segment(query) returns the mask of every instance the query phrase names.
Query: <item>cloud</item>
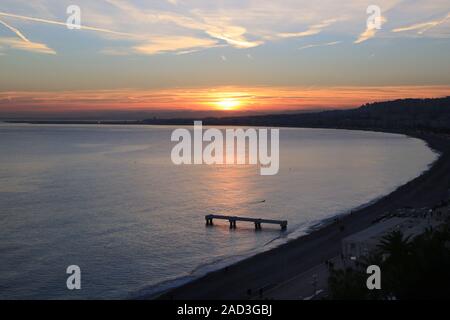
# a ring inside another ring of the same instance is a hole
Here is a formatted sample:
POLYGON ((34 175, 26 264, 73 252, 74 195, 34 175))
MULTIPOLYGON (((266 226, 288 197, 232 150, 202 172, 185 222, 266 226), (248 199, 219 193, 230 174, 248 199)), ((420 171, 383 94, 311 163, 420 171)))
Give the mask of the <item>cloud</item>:
POLYGON ((123 11, 134 18, 132 19, 141 23, 170 23, 188 30, 202 31, 207 35, 218 40, 222 40, 231 46, 237 48, 252 48, 260 45, 264 42, 260 40, 251 41, 245 38, 246 30, 243 26, 234 25, 230 19, 221 15, 209 15, 196 11, 191 12, 191 16, 188 16, 172 12, 148 10, 143 10, 123 1, 117 0, 105 0, 110 4, 123 11))
MULTIPOLYGON (((22 41, 18 41, 17 39, 5 38, 0 39, 1 43, 11 48, 15 49, 48 54, 56 54, 56 52, 43 43, 32 42, 26 37, 25 37, 21 31, 2 20, 0 20, 0 24, 6 27, 17 35, 22 41)), ((0 16, 16 19, 28 21, 48 24, 66 27, 67 29, 67 23, 59 21, 20 15, 4 12, 0 12, 0 16)), ((81 30, 91 31, 124 37, 128 39, 144 39, 145 35, 139 35, 102 28, 94 27, 86 25, 82 25, 81 30)), ((109 48, 105 48, 100 52, 110 55, 124 55, 129 53, 129 51, 109 48)))
MULTIPOLYGON (((13 14, 4 12, 0 12, 0 16, 8 17, 13 18, 29 21, 30 21, 49 24, 62 26, 67 27, 67 23, 59 21, 46 19, 37 18, 26 16, 13 14)), ((91 27, 92 26, 82 25, 80 30, 97 31, 95 32, 107 33, 122 36, 136 37, 136 35, 128 33, 115 31, 103 28, 91 27)))
MULTIPOLYGON (((376 34, 378 30, 372 26, 367 25, 366 30, 359 35, 358 39, 353 42, 356 44, 358 44, 368 40, 374 37, 376 34)), ((386 23, 387 19, 383 16, 382 17, 381 15, 380 20, 381 25, 385 23, 386 23)))
POLYGON ((133 48, 136 52, 143 54, 156 54, 166 52, 184 50, 198 48, 209 48, 217 45, 217 42, 215 40, 209 39, 190 37, 181 37, 167 37, 153 38, 150 42, 138 45, 133 48))
POLYGON ((5 22, 1 20, 0 19, 0 24, 4 25, 7 28, 13 32, 21 39, 26 42, 30 42, 19 30, 13 27, 5 22))
MULTIPOLYGON (((108 54, 144 54, 167 53, 184 54, 188 52, 208 49, 223 45, 238 49, 254 48, 280 39, 293 39, 302 37, 328 35, 341 40, 350 35, 360 34, 354 43, 361 43, 378 35, 376 30, 367 28, 359 34, 358 26, 367 19, 366 12, 367 4, 358 0, 351 0, 344 3, 333 0, 321 0, 320 4, 305 0, 290 0, 268 1, 253 0, 239 1, 235 0, 223 1, 183 1, 179 0, 145 1, 106 0, 99 2, 84 0, 77 0, 78 5, 82 8, 82 30, 94 32, 108 41, 122 41, 121 46, 129 49, 112 50, 113 45, 106 44, 106 49, 96 51, 108 54), (185 41, 181 47, 171 41, 180 37, 186 39, 192 39, 193 43, 188 45, 185 41), (167 37, 167 41, 160 40, 167 37)), ((0 17, 38 23, 65 26, 64 5, 55 0, 3 0, 11 12, 0 12, 0 17), (25 12, 22 16, 12 12, 25 12), (33 13, 25 15, 27 11, 33 13), (37 16, 50 18, 44 19, 37 16)), ((445 0, 424 1, 412 4, 398 0, 378 0, 379 6, 391 21, 406 21, 410 17, 423 18, 448 12, 448 5, 445 0)), ((394 29, 390 36, 404 36, 401 32, 417 30, 422 33, 444 22, 444 19, 394 29)), ((379 36, 386 36, 385 32, 379 36)))
POLYGON ((236 99, 242 102, 244 110, 297 110, 302 109, 358 106, 370 101, 379 101, 410 97, 423 98, 446 96, 450 89, 449 85, 441 86, 398 86, 376 87, 353 86, 329 87, 229 87, 185 88, 143 90, 127 89, 103 90, 47 91, 10 91, 0 92, 0 113, 13 112, 57 112, 99 110, 121 110, 125 111, 136 110, 186 110, 190 109, 205 110, 213 108, 215 102, 228 98, 236 99))
POLYGON ((13 38, 0 38, 0 44, 6 45, 8 47, 15 49, 48 54, 57 54, 54 50, 48 47, 44 44, 30 41, 21 31, 14 27, 1 20, 0 19, 0 23, 7 28, 15 34, 16 34, 19 39, 13 38))
POLYGON ((278 36, 282 38, 302 37, 314 35, 318 34, 324 29, 329 26, 338 21, 338 19, 329 19, 321 22, 317 24, 310 26, 307 30, 299 32, 279 33, 278 36))
MULTIPOLYGON (((206 22, 168 12, 148 13, 122 1, 112 0, 107 0, 107 2, 131 16, 133 20, 142 23, 172 23, 187 29, 198 30, 202 31, 207 35, 217 40, 221 40, 236 48, 249 48, 257 46, 263 43, 262 41, 249 41, 244 36, 246 31, 245 28, 228 24, 223 21, 212 21, 206 22)), ((133 47, 134 51, 143 54, 151 54, 189 49, 192 48, 210 48, 218 45, 217 41, 210 39, 205 39, 193 36, 163 35, 151 35, 136 33, 123 32, 102 28, 89 26, 83 24, 81 30, 92 31, 120 36, 126 39, 133 40, 141 43, 133 47), (192 40, 191 44, 188 40, 192 40)), ((67 23, 59 21, 32 17, 3 12, 0 12, 0 16, 67 27, 67 23)), ((117 52, 109 49, 100 52, 108 54, 117 54, 117 52)))
POLYGON ((434 20, 422 23, 415 24, 405 27, 396 28, 391 31, 395 33, 400 32, 413 31, 418 30, 417 34, 422 34, 426 31, 444 23, 450 18, 450 13, 449 13, 442 19, 434 20))
POLYGON ((212 37, 218 39, 222 40, 226 42, 233 47, 243 49, 255 47, 265 43, 261 40, 257 41, 250 41, 245 38, 244 35, 246 33, 246 29, 241 27, 233 26, 227 25, 229 26, 219 26, 221 27, 213 26, 208 26, 205 32, 212 37))
POLYGON ((193 53, 200 51, 200 49, 191 49, 193 50, 189 50, 179 51, 175 52, 175 55, 185 55, 193 53))
POLYGON ((336 41, 332 42, 316 44, 311 44, 300 47, 299 50, 302 50, 315 47, 330 46, 336 45, 341 43, 341 41, 336 41))
POLYGON ((39 53, 52 54, 56 54, 56 52, 52 49, 48 47, 45 44, 28 41, 28 42, 24 41, 14 38, 0 38, 0 44, 13 49, 21 50, 39 53))

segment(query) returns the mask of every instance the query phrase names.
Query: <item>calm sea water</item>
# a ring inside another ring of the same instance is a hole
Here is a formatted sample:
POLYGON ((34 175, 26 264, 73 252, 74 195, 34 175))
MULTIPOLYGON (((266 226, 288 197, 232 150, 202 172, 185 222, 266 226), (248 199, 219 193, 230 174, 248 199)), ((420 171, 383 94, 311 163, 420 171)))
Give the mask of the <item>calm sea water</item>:
POLYGON ((187 281, 208 271, 279 244, 304 233, 307 228, 327 218, 365 204, 389 192, 420 174, 436 159, 436 155, 421 141, 400 135, 338 130, 304 129, 280 129, 280 173, 274 176, 260 176, 257 166, 176 166, 171 163, 170 152, 174 144, 170 140, 172 127, 60 125, 49 126, 0 124, 0 298, 128 298, 150 293, 187 281), (287 232, 281 232, 278 227, 263 227, 263 232, 255 232, 251 224, 239 223, 237 230, 229 230, 226 223, 218 223, 212 228, 205 228, 204 215, 211 213, 286 219, 290 222, 287 232), (66 268, 70 265, 79 265, 82 273, 82 290, 70 292, 66 287, 66 268))

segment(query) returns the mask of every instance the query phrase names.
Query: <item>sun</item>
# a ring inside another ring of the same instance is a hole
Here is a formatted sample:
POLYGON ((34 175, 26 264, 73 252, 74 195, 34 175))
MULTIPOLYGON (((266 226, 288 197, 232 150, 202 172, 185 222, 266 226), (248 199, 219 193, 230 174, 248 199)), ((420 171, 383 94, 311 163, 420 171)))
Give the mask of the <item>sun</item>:
POLYGON ((238 100, 232 98, 229 98, 225 99, 215 102, 215 105, 220 109, 225 111, 234 110, 238 109, 241 105, 241 102, 238 100))

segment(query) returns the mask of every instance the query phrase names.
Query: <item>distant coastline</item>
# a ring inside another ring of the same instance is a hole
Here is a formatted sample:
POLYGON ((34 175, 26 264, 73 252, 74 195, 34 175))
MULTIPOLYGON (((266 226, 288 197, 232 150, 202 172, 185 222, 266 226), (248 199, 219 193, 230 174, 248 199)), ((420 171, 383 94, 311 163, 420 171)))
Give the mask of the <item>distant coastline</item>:
POLYGON ((421 131, 439 133, 450 133, 450 96, 441 98, 419 99, 405 99, 367 104, 354 109, 320 111, 247 116, 192 118, 157 118, 138 120, 47 120, 34 120, 30 119, 8 120, 2 120, 8 123, 53 124, 117 125, 177 125, 181 126, 192 125, 194 120, 202 120, 204 125, 279 127, 329 128, 336 129, 346 129, 380 131, 400 133, 421 131))

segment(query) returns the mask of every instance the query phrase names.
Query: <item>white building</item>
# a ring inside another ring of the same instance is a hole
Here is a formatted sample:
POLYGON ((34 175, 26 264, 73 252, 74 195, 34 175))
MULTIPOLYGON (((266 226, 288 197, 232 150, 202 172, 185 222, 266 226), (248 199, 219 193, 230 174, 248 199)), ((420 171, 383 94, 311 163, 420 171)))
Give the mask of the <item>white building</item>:
POLYGON ((399 230, 403 233, 404 237, 413 237, 423 233, 428 227, 435 227, 441 223, 426 218, 414 218, 406 217, 404 218, 394 217, 387 220, 377 223, 370 227, 355 234, 348 236, 342 240, 342 252, 345 258, 349 258, 354 259, 368 254, 368 253, 376 248, 382 238, 393 231, 399 230))

